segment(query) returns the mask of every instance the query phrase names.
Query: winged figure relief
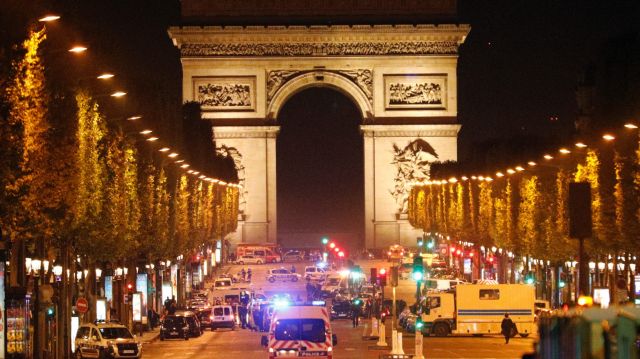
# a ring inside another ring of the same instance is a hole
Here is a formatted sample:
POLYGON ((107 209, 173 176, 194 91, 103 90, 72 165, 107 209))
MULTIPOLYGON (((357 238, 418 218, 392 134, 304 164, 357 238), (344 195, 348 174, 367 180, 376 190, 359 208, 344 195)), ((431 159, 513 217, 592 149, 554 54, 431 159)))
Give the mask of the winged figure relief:
POLYGON ((400 148, 397 144, 393 144, 394 158, 392 164, 396 165, 397 171, 394 180, 394 189, 389 191, 394 198, 397 205, 398 213, 406 213, 408 208, 408 198, 411 184, 416 181, 428 180, 430 173, 430 164, 440 157, 432 146, 425 140, 419 138, 410 142, 404 148, 400 148))

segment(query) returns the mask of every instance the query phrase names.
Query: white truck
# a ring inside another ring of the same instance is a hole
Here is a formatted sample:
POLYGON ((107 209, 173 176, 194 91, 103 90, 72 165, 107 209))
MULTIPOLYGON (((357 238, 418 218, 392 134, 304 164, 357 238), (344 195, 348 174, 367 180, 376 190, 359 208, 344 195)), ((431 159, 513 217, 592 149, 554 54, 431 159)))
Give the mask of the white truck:
POLYGON ((466 335, 501 334, 501 321, 507 312, 517 328, 517 333, 524 337, 536 331, 534 316, 535 288, 524 284, 501 284, 493 285, 473 284, 457 285, 455 289, 449 292, 428 292, 422 304, 423 333, 439 336, 456 335, 466 335))

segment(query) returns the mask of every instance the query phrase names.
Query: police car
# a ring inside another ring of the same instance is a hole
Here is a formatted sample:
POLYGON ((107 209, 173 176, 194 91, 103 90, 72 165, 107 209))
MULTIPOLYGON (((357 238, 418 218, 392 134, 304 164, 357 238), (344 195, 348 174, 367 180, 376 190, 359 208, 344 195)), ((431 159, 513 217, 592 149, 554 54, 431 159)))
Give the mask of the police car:
POLYGON ((99 322, 94 324, 89 323, 83 324, 78 329, 75 340, 75 354, 76 358, 142 358, 142 344, 131 333, 128 328, 123 325, 116 323, 109 323, 99 322))
POLYGON ((299 274, 291 272, 285 268, 281 268, 277 269, 272 269, 268 270, 266 279, 271 283, 278 281, 286 281, 297 282, 301 277, 299 274))

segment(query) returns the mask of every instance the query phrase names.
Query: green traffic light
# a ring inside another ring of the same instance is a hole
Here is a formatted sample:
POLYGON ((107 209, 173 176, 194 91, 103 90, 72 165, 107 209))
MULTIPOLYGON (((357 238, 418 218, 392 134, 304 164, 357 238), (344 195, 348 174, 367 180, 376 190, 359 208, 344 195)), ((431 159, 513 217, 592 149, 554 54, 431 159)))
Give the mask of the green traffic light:
POLYGON ((423 279, 423 273, 418 271, 412 273, 412 276, 414 280, 418 281, 423 279))
POLYGON ((427 247, 428 249, 432 249, 434 247, 434 243, 433 241, 429 241, 428 243, 427 241, 427 247))
POLYGON ((53 307, 48 307, 46 312, 47 316, 53 316, 55 313, 55 311, 53 307))
POLYGON ((424 243, 421 241, 419 241, 418 244, 419 247, 423 246, 424 243))
POLYGON ((418 321, 416 321, 416 329, 422 329, 424 325, 424 323, 420 320, 418 321))
POLYGON ((563 288, 567 285, 566 284, 564 281, 560 281, 559 283, 559 287, 562 288, 563 288))
POLYGON ((360 305, 360 303, 361 303, 359 299, 355 299, 357 300, 354 300, 354 304, 356 305, 360 305))
POLYGON ((325 245, 328 244, 329 240, 327 237, 323 237, 322 239, 322 243, 325 245))

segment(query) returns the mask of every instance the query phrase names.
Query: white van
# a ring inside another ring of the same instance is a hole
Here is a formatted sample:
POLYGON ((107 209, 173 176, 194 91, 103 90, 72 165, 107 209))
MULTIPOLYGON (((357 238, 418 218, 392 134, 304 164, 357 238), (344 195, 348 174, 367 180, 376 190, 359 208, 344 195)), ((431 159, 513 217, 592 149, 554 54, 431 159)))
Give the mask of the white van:
POLYGON ((331 325, 326 307, 322 306, 286 306, 275 308, 269 329, 269 334, 261 337, 261 344, 268 349, 269 358, 283 357, 302 357, 311 356, 315 358, 333 359, 333 348, 337 343, 337 337, 332 333, 331 325))
POLYGON ((315 266, 306 266, 304 270, 304 275, 306 280, 321 281, 325 280, 326 274, 325 270, 319 267, 315 266))
POLYGON ((214 282, 214 284, 212 288, 214 290, 223 290, 230 289, 232 286, 232 280, 229 278, 224 278, 218 277, 214 282))
POLYGON ((230 305, 217 305, 212 307, 210 320, 211 326, 211 330, 214 331, 218 328, 229 328, 235 331, 235 317, 233 309, 230 305))
POLYGON ((458 279, 424 279, 424 288, 428 290, 448 290, 459 285, 467 283, 458 279))

